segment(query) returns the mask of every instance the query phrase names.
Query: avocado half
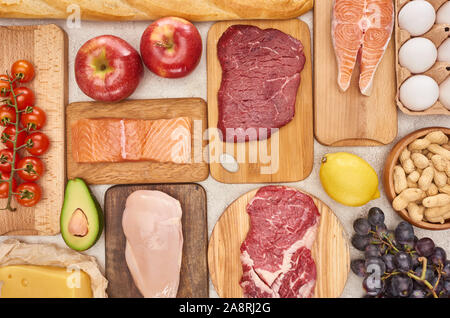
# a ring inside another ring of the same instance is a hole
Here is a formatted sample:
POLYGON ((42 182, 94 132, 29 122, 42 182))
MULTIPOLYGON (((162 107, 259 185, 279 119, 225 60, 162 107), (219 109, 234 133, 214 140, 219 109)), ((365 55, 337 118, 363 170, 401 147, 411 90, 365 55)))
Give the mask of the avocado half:
POLYGON ((73 180, 69 180, 66 187, 65 196, 60 218, 60 225, 62 237, 67 245, 71 248, 78 251, 83 251, 88 249, 93 246, 100 237, 103 230, 103 214, 100 206, 86 184, 82 179, 77 178, 73 180))

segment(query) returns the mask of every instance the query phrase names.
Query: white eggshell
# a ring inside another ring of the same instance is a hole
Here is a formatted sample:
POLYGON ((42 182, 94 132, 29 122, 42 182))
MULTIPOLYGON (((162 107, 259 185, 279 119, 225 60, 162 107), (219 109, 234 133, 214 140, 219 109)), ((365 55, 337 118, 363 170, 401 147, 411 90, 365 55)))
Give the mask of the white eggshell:
POLYGON ((431 77, 423 75, 417 75, 411 77, 404 82, 400 88, 400 99, 404 106, 413 111, 422 111, 434 105, 439 97, 439 86, 431 77))
POLYGON ((437 13, 436 19, 436 23, 439 24, 450 24, 450 1, 448 1, 440 7, 437 13))
POLYGON ((406 30, 413 36, 418 36, 422 35, 431 29, 435 22, 436 18, 436 13, 433 7, 429 2, 425 1, 410 1, 400 10, 398 18, 400 28, 406 30))
POLYGON ((440 87, 440 91, 439 100, 449 111, 450 109, 450 77, 448 77, 445 81, 441 83, 440 87))
POLYGON ((437 57, 437 50, 433 42, 428 39, 419 37, 417 38, 413 38, 409 40, 400 48, 399 53, 399 61, 402 66, 407 68, 412 74, 422 73, 428 70, 435 64, 437 57))
POLYGON ((438 61, 441 62, 450 62, 450 38, 448 38, 442 43, 438 49, 438 61))

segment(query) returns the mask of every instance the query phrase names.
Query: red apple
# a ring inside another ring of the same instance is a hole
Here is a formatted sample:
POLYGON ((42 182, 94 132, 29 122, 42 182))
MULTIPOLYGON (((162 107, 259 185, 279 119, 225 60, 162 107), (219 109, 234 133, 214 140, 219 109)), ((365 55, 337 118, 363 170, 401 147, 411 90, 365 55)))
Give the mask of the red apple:
POLYGON ((86 42, 78 51, 75 61, 75 75, 77 83, 81 90, 88 96, 96 100, 112 102, 119 101, 128 97, 135 91, 143 75, 143 67, 141 59, 138 52, 129 44, 121 38, 111 35, 102 35, 94 38, 86 42))
POLYGON ((176 17, 166 17, 153 22, 145 31, 142 36, 140 46, 140 51, 145 65, 154 73, 162 77, 173 78, 177 78, 185 76, 194 70, 198 64, 202 53, 202 39, 196 27, 190 22, 184 19, 176 17))

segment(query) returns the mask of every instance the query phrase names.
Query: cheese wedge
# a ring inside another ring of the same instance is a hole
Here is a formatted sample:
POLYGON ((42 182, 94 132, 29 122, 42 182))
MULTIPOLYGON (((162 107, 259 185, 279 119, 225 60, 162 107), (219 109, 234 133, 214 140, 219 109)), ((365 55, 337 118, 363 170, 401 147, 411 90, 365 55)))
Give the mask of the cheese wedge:
POLYGON ((59 267, 47 266, 23 265, 13 265, 9 266, 0 267, 0 298, 92 298, 92 292, 90 278, 84 271, 59 267))

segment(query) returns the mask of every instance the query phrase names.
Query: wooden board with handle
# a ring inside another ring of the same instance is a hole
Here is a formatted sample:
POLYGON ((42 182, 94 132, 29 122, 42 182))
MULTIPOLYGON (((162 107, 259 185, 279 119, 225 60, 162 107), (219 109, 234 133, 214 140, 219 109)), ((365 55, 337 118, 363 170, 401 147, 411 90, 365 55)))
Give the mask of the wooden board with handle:
POLYGON ((126 241, 122 227, 122 217, 127 197, 136 190, 155 190, 164 192, 179 201, 183 210, 182 224, 184 243, 179 287, 177 297, 182 298, 204 298, 209 297, 209 285, 207 265, 207 226, 206 195, 205 190, 198 184, 164 184, 162 185, 121 185, 110 188, 105 195, 105 237, 106 259, 106 276, 109 282, 107 292, 109 297, 132 298, 142 297, 134 283, 125 259, 125 247, 126 241))
POLYGON ((350 87, 345 93, 340 91, 337 81, 338 76, 337 63, 332 42, 331 27, 333 0, 322 0, 315 3, 314 12, 314 71, 315 137, 322 144, 329 146, 378 146, 388 144, 394 140, 397 134, 397 110, 395 102, 396 94, 395 54, 393 38, 391 41, 375 75, 371 97, 364 96, 360 93, 358 81, 360 72, 358 66, 355 67, 350 87))
POLYGON ((208 177, 209 171, 208 163, 203 160, 202 151, 207 142, 203 139, 203 134, 207 127, 206 103, 200 98, 187 98, 183 99, 128 100, 118 103, 86 102, 73 103, 67 106, 67 130, 67 172, 69 180, 76 177, 84 179, 89 184, 120 184, 190 182, 202 181, 208 177), (165 119, 186 116, 191 118, 193 122, 192 141, 192 164, 158 163, 146 161, 111 163, 78 163, 74 161, 72 154, 72 131, 71 126, 80 119, 85 118, 126 118, 155 120, 156 119, 165 119))
MULTIPOLYGON (((239 284, 242 274, 242 267, 240 259, 240 246, 245 239, 250 226, 250 220, 246 210, 247 205, 255 195, 258 188, 242 196, 228 206, 213 229, 208 248, 208 265, 212 282, 219 296, 225 298, 243 298, 243 291, 239 284)), ((350 263, 349 248, 345 232, 340 222, 331 209, 318 199, 310 195, 317 207, 321 216, 316 240, 313 246, 312 253, 317 269, 317 278, 315 290, 315 298, 334 298, 340 296, 346 284, 350 263)))
POLYGON ((312 90, 312 71, 310 33, 307 24, 297 19, 289 20, 261 21, 225 21, 214 24, 209 31, 207 43, 208 108, 208 119, 210 131, 210 149, 214 149, 217 153, 210 152, 210 167, 211 175, 218 181, 226 183, 257 183, 280 182, 293 182, 303 180, 311 173, 313 164, 313 113, 312 90), (301 41, 304 47, 306 62, 301 75, 301 82, 297 94, 295 110, 295 115, 292 121, 282 128, 267 141, 255 141, 237 144, 222 142, 218 137, 211 138, 211 130, 217 131, 218 117, 218 99, 217 94, 221 84, 222 70, 217 55, 217 43, 224 31, 229 27, 236 24, 254 25, 263 29, 274 28, 284 32, 301 41), (220 153, 237 154, 244 153, 246 157, 240 160, 234 156, 239 162, 239 168, 236 173, 226 170, 218 159, 220 153), (251 159, 251 149, 257 149, 260 155, 256 159, 251 159), (261 159, 261 153, 267 153, 272 159, 265 158, 261 159), (276 146, 272 146, 272 141, 278 141, 278 152, 276 146))
MULTIPOLYGON (((10 71, 12 63, 20 59, 25 59, 31 62, 35 68, 35 79, 31 82, 22 85, 33 90, 36 98, 36 105, 44 110, 47 117, 45 126, 42 130, 50 139, 50 150, 41 157, 46 168, 45 173, 38 182, 43 192, 41 201, 34 207, 21 207, 13 199, 13 205, 18 209, 14 212, 0 210, 0 235, 54 235, 60 233, 59 218, 63 201, 65 182, 65 132, 64 125, 68 86, 67 75, 67 35, 62 29, 55 25, 14 26, 0 26, 0 75, 10 71)), ((6 207, 6 199, 1 199, 0 208, 6 207)), ((28 155, 27 151, 20 151, 22 157, 28 155)), ((4 148, 4 144, 0 144, 0 148, 4 148)), ((16 178, 19 182, 20 178, 16 178)))

